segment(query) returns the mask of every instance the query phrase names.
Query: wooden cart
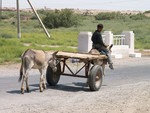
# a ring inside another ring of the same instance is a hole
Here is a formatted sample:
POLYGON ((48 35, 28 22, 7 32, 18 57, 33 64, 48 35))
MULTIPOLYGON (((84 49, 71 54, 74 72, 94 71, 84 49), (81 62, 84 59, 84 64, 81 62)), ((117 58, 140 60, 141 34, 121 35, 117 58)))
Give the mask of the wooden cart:
POLYGON ((48 67, 47 69, 46 76, 47 82, 49 85, 54 86, 57 84, 60 78, 60 75, 76 77, 87 78, 88 80, 88 82, 87 82, 89 86, 91 91, 95 91, 99 90, 102 84, 103 79, 104 69, 101 65, 97 65, 94 63, 93 65, 93 62, 97 60, 101 61, 102 65, 106 65, 105 61, 106 63, 107 56, 103 55, 94 55, 86 53, 80 53, 66 52, 60 51, 56 54, 57 60, 57 71, 55 72, 54 73, 51 67, 48 67), (84 66, 79 69, 75 74, 69 66, 68 66, 66 61, 71 58, 72 59, 78 59, 77 62, 81 62, 84 63, 84 66), (83 69, 85 69, 85 75, 81 75, 77 74, 83 69), (65 68, 67 68, 70 72, 72 74, 66 73, 65 72, 65 68), (93 66, 91 68, 91 64, 92 62, 93 66))

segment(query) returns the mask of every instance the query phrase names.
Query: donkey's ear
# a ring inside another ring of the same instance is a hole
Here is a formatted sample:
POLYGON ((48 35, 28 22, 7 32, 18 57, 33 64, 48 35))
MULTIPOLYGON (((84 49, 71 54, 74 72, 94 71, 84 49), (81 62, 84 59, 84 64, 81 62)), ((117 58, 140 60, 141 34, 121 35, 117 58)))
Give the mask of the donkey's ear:
POLYGON ((57 53, 59 52, 57 51, 52 54, 55 59, 57 53))
POLYGON ((111 44, 109 48, 110 51, 113 46, 113 44, 111 44))

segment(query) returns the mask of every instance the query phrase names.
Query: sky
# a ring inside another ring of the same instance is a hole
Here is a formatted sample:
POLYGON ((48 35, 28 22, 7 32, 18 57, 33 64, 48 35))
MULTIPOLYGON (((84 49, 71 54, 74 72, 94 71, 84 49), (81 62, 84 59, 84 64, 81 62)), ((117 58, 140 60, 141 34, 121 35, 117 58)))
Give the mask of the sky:
MULTIPOLYGON (((89 9, 93 9, 110 10, 130 10, 143 11, 150 10, 150 0, 30 0, 36 9, 37 8, 44 8, 46 6, 48 8, 53 8, 51 9, 59 8, 57 9, 66 8, 70 8, 89 9)), ((16 0, 2 0, 3 6, 4 7, 16 7, 16 0)), ((30 8, 28 3, 27 0, 20 0, 20 8, 30 8)))

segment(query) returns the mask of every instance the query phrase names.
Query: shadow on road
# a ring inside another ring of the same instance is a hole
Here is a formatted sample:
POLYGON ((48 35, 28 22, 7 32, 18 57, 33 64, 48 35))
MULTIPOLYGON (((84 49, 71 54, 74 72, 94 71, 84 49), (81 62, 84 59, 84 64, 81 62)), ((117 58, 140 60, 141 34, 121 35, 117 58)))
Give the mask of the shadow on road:
POLYGON ((71 84, 74 84, 76 86, 86 87, 86 83, 78 82, 74 82, 71 84))
POLYGON ((11 91, 7 91, 7 93, 14 94, 20 94, 22 92, 19 90, 13 90, 11 91))
MULTIPOLYGON (((78 82, 72 82, 74 83, 64 84, 59 84, 55 86, 49 86, 47 83, 47 89, 58 90, 60 90, 70 92, 77 92, 82 91, 87 92, 91 92, 89 88, 89 87, 86 86, 86 83, 78 82)), ((30 92, 34 92, 38 90, 39 90, 39 84, 31 84, 30 86, 29 84, 30 92), (33 87, 35 88, 30 88, 33 87)), ((21 92, 21 90, 13 90, 11 91, 7 91, 7 93, 14 94, 20 94, 21 92)), ((25 88, 25 92, 26 94, 26 90, 25 88)), ((104 84, 103 86, 105 86, 104 84)))
MULTIPOLYGON (((88 87, 86 87, 86 83, 78 82, 72 82, 74 83, 64 84, 59 84, 55 86, 51 86, 47 84, 47 88, 49 89, 60 90, 72 92, 85 91, 87 92, 90 91, 88 87)), ((39 84, 32 84, 28 86, 37 87, 39 88, 39 84)))
POLYGON ((72 85, 68 84, 70 85, 66 84, 59 84, 56 86, 51 86, 47 85, 48 87, 48 89, 61 90, 69 92, 76 92, 81 91, 90 92, 89 88, 85 86, 87 85, 84 83, 76 82, 78 83, 73 82, 75 83, 70 84, 72 85))
MULTIPOLYGON (((10 91, 7 91, 7 93, 14 94, 21 94, 21 90, 14 90, 10 91)), ((40 89, 30 89, 30 90, 29 94, 30 92, 34 92, 40 89)), ((25 89, 25 93, 28 93, 26 91, 25 89)))
MULTIPOLYGON (((31 92, 35 92, 36 91, 40 89, 38 88, 30 88, 30 86, 37 87, 39 87, 39 84, 31 84, 33 85, 29 85, 30 92, 29 93, 31 92)), ((21 90, 13 90, 9 91, 5 91, 8 93, 13 94, 21 94, 21 90)), ((26 91, 26 87, 25 89, 25 93, 27 93, 26 91)))

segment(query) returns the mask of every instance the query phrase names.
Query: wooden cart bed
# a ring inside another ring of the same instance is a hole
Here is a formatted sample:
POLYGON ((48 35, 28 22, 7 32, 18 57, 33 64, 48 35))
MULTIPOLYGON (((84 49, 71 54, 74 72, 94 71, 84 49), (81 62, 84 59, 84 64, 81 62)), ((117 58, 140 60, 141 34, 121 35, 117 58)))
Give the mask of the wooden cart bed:
POLYGON ((77 59, 86 60, 90 60, 99 59, 100 60, 107 59, 107 56, 105 55, 94 55, 87 53, 79 53, 75 52, 77 53, 73 52, 69 52, 59 51, 56 55, 57 58, 66 58, 66 59, 70 58, 77 59))

